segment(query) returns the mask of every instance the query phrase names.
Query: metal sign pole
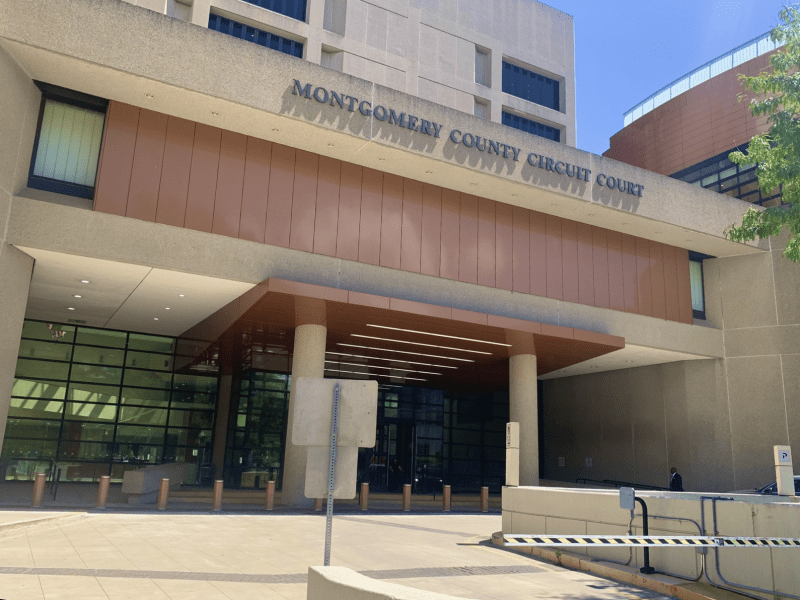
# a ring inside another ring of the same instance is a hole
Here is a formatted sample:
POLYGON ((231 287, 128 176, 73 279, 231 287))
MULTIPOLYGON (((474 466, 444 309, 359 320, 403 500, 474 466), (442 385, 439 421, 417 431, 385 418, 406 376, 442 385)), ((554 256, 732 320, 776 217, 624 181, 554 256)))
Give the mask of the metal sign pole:
POLYGON ((326 519, 326 532, 324 558, 324 566, 330 566, 330 560, 333 510, 335 473, 336 450, 338 427, 338 419, 340 392, 340 384, 336 383, 334 386, 333 405, 331 427, 331 444, 328 483, 327 512, 326 519))

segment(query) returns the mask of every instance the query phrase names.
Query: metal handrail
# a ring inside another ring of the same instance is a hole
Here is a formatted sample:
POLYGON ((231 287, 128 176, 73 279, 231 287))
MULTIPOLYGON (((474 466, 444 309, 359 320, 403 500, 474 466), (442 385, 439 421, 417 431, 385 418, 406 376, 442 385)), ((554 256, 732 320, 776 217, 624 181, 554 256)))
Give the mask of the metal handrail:
POLYGON ((635 489, 659 491, 670 491, 668 488, 644 484, 632 483, 606 479, 602 480, 598 480, 586 478, 577 478, 574 483, 592 483, 604 485, 611 485, 615 487, 631 487, 635 489))

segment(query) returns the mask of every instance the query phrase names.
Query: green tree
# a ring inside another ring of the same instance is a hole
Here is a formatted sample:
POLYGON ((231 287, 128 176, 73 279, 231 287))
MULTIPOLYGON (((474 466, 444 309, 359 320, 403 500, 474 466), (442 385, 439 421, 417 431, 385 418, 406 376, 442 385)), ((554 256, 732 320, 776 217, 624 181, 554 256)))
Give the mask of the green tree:
POLYGON ((767 115, 771 124, 768 132, 751 138, 746 153, 737 151, 730 154, 730 160, 740 165, 757 163, 756 173, 763 194, 782 185, 782 198, 786 205, 759 210, 751 206, 744 215, 740 226, 733 225, 725 230, 725 236, 734 241, 741 242, 778 236, 785 227, 791 235, 783 255, 791 261, 800 263, 800 7, 795 4, 783 8, 780 12, 781 23, 771 33, 771 40, 785 46, 770 57, 771 69, 753 77, 739 76, 745 88, 757 96, 750 104, 752 114, 757 117, 767 115))

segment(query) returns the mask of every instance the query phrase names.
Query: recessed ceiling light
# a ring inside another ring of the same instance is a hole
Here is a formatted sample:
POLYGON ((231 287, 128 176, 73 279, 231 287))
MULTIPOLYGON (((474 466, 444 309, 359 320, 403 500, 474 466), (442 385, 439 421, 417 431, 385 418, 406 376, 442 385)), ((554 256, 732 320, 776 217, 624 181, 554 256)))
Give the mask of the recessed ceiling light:
POLYGON ((186 295, 184 294, 179 294, 179 297, 183 297, 186 295))
POLYGON ((156 318, 153 319, 156 321, 160 320, 156 317, 156 318))
POLYGON ((150 99, 154 98, 154 95, 149 93, 145 93, 145 96, 150 99))
POLYGON ((464 352, 475 354, 487 355, 491 355, 491 352, 490 352, 443 346, 410 341, 385 338, 355 334, 351 334, 352 337, 362 338, 388 342, 415 345, 434 348, 438 348, 455 351, 464 352))
POLYGON ((171 308, 170 307, 166 307, 165 310, 170 310, 171 308))
POLYGON ((428 332, 398 328, 373 324, 367 324, 367 327, 371 327, 418 334, 423 335, 427 335, 446 338, 487 344, 507 347, 511 347, 511 344, 501 343, 482 340, 448 335, 428 332))
POLYGON ((417 373, 433 375, 441 375, 441 373, 422 371, 411 369, 392 367, 386 367, 359 363, 355 363, 327 360, 324 363, 329 363, 348 366, 359 366, 371 369, 375 369, 395 371, 401 371, 413 373, 417 373))
POLYGON ((632 363, 636 361, 631 360, 627 360, 624 362, 628 363, 632 363))
POLYGON ((338 346, 348 347, 386 352, 390 352, 400 354, 405 354, 420 357, 434 358, 464 362, 476 362, 470 359, 426 354, 414 352, 375 347, 371 347, 342 343, 337 343, 338 346))
POLYGON ((376 360, 397 362, 401 362, 404 364, 419 365, 440 368, 457 369, 458 367, 454 365, 442 365, 412 361, 398 358, 376 357, 361 355, 357 355, 345 353, 326 351, 326 354, 349 357, 350 358, 359 358, 372 360, 376 360))
POLYGON ((334 147, 334 144, 332 143, 327 143, 327 146, 330 147, 334 147))
POLYGON ((219 116, 219 112, 213 111, 211 111, 211 114, 214 116, 219 116))
POLYGON ((385 161, 385 158, 379 157, 378 160, 381 161, 385 161))
POLYGON ((518 195, 518 193, 512 193, 511 196, 513 197, 517 197, 518 195))
POLYGON ((73 295, 74 298, 82 298, 82 296, 77 294, 73 295))
POLYGON ((281 131, 277 128, 272 128, 272 131, 274 132, 278 132, 281 131))
POLYGON ((81 283, 85 284, 89 284, 91 282, 88 280, 81 280, 81 283))
POLYGON ((68 307, 67 311, 68 310, 73 311, 76 309, 72 307, 68 307))
POLYGON ((426 170, 426 173, 428 174, 432 174, 435 172, 432 170, 426 170))

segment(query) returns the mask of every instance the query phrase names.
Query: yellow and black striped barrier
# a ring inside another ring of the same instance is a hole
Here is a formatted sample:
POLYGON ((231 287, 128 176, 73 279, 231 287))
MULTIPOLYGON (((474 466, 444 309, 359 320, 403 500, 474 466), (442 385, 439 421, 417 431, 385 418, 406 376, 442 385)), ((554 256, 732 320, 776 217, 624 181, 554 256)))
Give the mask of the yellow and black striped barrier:
POLYGON ((787 547, 800 548, 800 538, 768 538, 746 537, 678 536, 552 536, 530 535, 504 535, 505 546, 535 546, 539 547, 556 546, 576 546, 593 547, 614 546, 647 547, 787 547))

